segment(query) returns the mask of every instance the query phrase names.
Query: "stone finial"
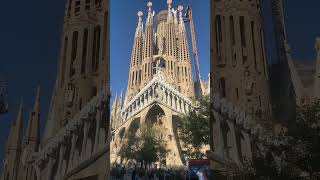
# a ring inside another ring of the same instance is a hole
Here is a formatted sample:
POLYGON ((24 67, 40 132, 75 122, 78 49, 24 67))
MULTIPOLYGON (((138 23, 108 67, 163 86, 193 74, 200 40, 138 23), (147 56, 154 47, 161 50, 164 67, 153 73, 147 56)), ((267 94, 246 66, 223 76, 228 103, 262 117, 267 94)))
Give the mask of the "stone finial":
POLYGON ((152 6, 153 4, 150 0, 147 4, 148 8, 148 11, 151 12, 152 10, 152 6))
POLYGON ((183 11, 183 6, 181 5, 178 6, 178 11, 181 12, 183 11))
POLYGON ((183 9, 183 6, 181 5, 178 6, 179 15, 181 22, 183 20, 182 15, 183 17, 183 11, 182 13, 183 9))
POLYGON ((141 19, 142 21, 141 17, 142 19, 143 13, 142 11, 139 11, 137 14, 139 18, 139 21, 141 19))

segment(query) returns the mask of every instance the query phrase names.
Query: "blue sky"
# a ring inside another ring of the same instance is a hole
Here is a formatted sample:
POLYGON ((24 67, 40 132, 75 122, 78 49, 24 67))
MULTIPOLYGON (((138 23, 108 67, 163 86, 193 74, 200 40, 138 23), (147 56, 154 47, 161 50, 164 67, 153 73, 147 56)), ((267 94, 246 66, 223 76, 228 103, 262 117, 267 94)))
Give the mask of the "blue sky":
MULTIPOLYGON (((318 35, 320 38, 320 23, 318 22, 320 2, 319 0, 309 0, 305 1, 293 0, 284 0, 285 8, 285 18, 288 37, 289 45, 290 45, 293 58, 296 60, 307 62, 310 61, 314 61, 316 57, 316 52, 314 47, 315 43, 315 39, 318 35)), ((264 12, 263 12, 265 24, 264 25, 265 28, 267 55, 269 61, 275 61, 276 56, 274 42, 272 21, 270 20, 272 19, 270 7, 270 0, 263 0, 263 6, 264 12)))
MULTIPOLYGON (((111 60, 111 80, 113 95, 115 96, 116 93, 120 94, 122 88, 125 94, 127 86, 127 82, 131 56, 131 51, 133 46, 134 36, 138 21, 137 12, 142 10, 144 13, 143 21, 145 22, 147 11, 147 0, 111 0, 111 60)), ((199 60, 202 79, 208 79, 210 64, 210 0, 201 0, 201 4, 199 1, 191 1, 193 12, 199 55, 199 60)), ((153 7, 156 14, 161 11, 168 8, 166 0, 153 0, 153 7)), ((176 10, 179 2, 179 1, 173 1, 173 6, 176 10)), ((187 1, 182 1, 184 8, 185 10, 187 1)), ((189 22, 186 26, 189 34, 190 34, 189 27, 189 22)), ((191 36, 188 40, 191 48, 191 36)), ((190 48, 190 54, 193 58, 192 50, 190 48)))
MULTIPOLYGON (((63 23, 64 7, 65 0, 37 1, 9 1, 1 1, 0 12, 0 20, 1 24, 0 33, 0 78, 8 79, 9 87, 9 113, 5 115, 0 115, 0 169, 1 169, 4 150, 4 145, 7 139, 10 125, 15 120, 19 101, 19 97, 23 96, 25 109, 24 116, 25 122, 33 105, 37 86, 37 84, 41 84, 41 113, 42 127, 44 126, 56 75, 56 70, 59 56, 61 32, 63 23)), ((146 0, 111 0, 111 76, 113 90, 118 92, 127 85, 128 71, 134 31, 137 24, 137 11, 142 10, 146 13, 146 0)), ((293 56, 297 59, 306 61, 315 59, 314 43, 316 35, 320 36, 320 24, 318 20, 319 15, 318 11, 320 6, 320 0, 309 0, 303 3, 298 0, 286 0, 286 18, 290 44, 292 48, 293 56)), ((207 4, 208 0, 191 0, 193 7, 195 19, 202 75, 206 79, 209 66, 209 59, 207 45, 209 38, 207 33, 209 30, 209 25, 205 23, 209 18, 209 13, 207 4)), ((264 0, 267 13, 264 13, 266 19, 265 26, 267 30, 266 35, 267 46, 269 61, 275 58, 273 39, 271 32, 272 28, 270 20, 270 11, 268 7, 270 0, 264 0)), ((166 8, 165 0, 154 0, 154 6, 157 13, 161 9, 166 8)), ((174 0, 175 4, 178 0, 174 0)))

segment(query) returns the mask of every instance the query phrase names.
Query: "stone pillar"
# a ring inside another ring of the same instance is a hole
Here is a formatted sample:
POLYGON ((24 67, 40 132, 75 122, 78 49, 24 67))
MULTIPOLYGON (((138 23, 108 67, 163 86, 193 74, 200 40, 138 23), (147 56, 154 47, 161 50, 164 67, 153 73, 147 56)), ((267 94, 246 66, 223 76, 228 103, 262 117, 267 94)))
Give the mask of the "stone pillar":
POLYGON ((62 172, 63 158, 65 149, 65 145, 63 144, 60 145, 59 154, 59 161, 57 172, 57 176, 56 176, 58 180, 62 179, 63 175, 62 172))
POLYGON ((38 164, 34 164, 32 165, 34 169, 36 174, 36 178, 37 180, 41 180, 41 175, 40 166, 39 168, 38 164))
POLYGON ((92 152, 98 152, 99 148, 99 142, 100 128, 100 121, 101 121, 98 115, 98 114, 97 112, 97 117, 95 122, 96 124, 95 140, 94 145, 94 151, 92 152))
POLYGON ((150 92, 152 91, 149 89, 147 91, 148 95, 147 93, 147 103, 149 103, 151 96, 150 98, 151 94, 150 92))
POLYGON ((213 135, 214 151, 216 153, 222 157, 224 156, 223 149, 224 142, 223 144, 223 138, 221 130, 221 125, 222 117, 216 112, 213 113, 215 121, 213 124, 213 135))
MULTIPOLYGON (((227 119, 227 123, 228 125, 230 130, 231 136, 230 141, 231 139, 230 145, 231 143, 230 154, 231 158, 237 163, 240 164, 240 160, 237 144, 237 140, 235 130, 234 123, 228 120, 227 119)), ((229 139, 228 140, 229 142, 229 139)))
POLYGON ((177 99, 177 110, 180 111, 181 110, 181 106, 180 101, 181 100, 177 99))
POLYGON ((76 144, 78 137, 78 135, 73 132, 72 135, 71 144, 71 148, 69 160, 68 170, 71 170, 73 168, 73 164, 75 149, 76 144))
POLYGON ((143 107, 142 97, 139 97, 139 101, 140 107, 143 107))
POLYGON ((84 134, 83 135, 82 150, 80 159, 83 160, 86 158, 86 149, 88 137, 89 124, 90 125, 88 121, 86 120, 84 121, 83 132, 84 134))
POLYGON ((242 140, 241 142, 241 146, 243 146, 244 147, 242 151, 242 155, 249 159, 250 161, 252 158, 251 143, 249 134, 246 132, 242 130, 242 134, 244 138, 243 142, 242 140))
POLYGON ((53 170, 54 162, 54 158, 49 156, 48 158, 49 158, 48 166, 47 167, 48 171, 47 172, 47 176, 46 180, 52 180, 53 176, 53 170))
POLYGON ((188 113, 190 109, 189 108, 189 104, 186 104, 186 112, 188 113))

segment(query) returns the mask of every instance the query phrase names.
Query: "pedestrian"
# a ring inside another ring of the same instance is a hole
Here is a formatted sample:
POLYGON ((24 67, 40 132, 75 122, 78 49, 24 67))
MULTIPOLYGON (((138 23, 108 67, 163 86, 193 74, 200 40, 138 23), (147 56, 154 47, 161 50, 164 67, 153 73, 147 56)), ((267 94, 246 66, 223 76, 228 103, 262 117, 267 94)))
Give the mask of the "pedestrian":
POLYGON ((111 179, 115 179, 116 174, 115 167, 112 167, 111 172, 111 179))
POLYGON ((124 166, 121 168, 121 180, 124 180, 124 177, 126 173, 126 170, 124 166))
POLYGON ((121 171, 119 170, 121 170, 119 166, 120 165, 117 165, 116 170, 116 180, 120 180, 121 176, 121 171))
POLYGON ((136 176, 137 172, 136 171, 136 167, 134 167, 132 172, 131 177, 132 180, 136 180, 136 176))

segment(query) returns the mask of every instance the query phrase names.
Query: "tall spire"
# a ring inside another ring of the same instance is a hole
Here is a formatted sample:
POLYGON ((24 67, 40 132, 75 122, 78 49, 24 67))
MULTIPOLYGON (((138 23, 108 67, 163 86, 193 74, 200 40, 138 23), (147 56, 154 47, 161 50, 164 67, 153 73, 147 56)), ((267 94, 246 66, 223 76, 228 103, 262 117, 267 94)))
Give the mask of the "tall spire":
POLYGON ((150 0, 147 4, 148 8, 148 15, 146 23, 145 37, 144 46, 144 54, 143 59, 144 61, 148 60, 148 59, 153 57, 153 16, 152 7, 152 3, 150 0))
POLYGON ((169 56, 173 56, 176 57, 176 52, 177 48, 176 43, 176 38, 175 33, 176 35, 174 20, 172 13, 172 0, 168 0, 167 2, 168 6, 167 24, 167 34, 166 41, 167 53, 165 53, 169 56))
POLYGON ((23 131, 23 99, 21 98, 20 106, 18 111, 17 118, 13 125, 13 130, 11 138, 11 140, 10 144, 11 148, 15 149, 19 149, 21 147, 23 131))
POLYGON ((179 22, 177 12, 178 14, 178 10, 175 10, 174 13, 174 21, 176 32, 176 36, 180 35, 179 34, 179 22))
POLYGON ((183 15, 182 10, 183 12, 183 6, 181 5, 178 6, 179 16, 179 44, 180 42, 179 51, 179 59, 180 61, 189 62, 190 60, 190 55, 188 45, 186 34, 185 23, 184 25, 183 15))
POLYGON ((181 92, 189 97, 193 97, 194 95, 193 87, 192 66, 189 50, 189 47, 186 34, 186 30, 184 21, 183 16, 183 6, 179 4, 178 8, 179 16, 179 21, 178 36, 179 40, 178 45, 178 60, 179 58, 178 64, 178 68, 177 72, 179 88, 180 92, 181 92))
POLYGON ((138 24, 135 35, 134 43, 132 51, 131 61, 131 65, 129 74, 128 87, 128 92, 129 96, 132 96, 137 92, 140 85, 141 79, 141 75, 140 66, 142 61, 143 41, 143 25, 142 20, 143 12, 140 11, 137 13, 138 17, 138 24))
POLYGON ((31 145, 34 149, 36 151, 38 150, 40 139, 40 86, 38 86, 35 101, 34 108, 32 112, 30 112, 30 115, 28 124, 26 132, 25 140, 25 144, 27 145, 31 145))
POLYGON ((23 114, 22 97, 21 99, 20 106, 18 112, 16 121, 13 123, 11 129, 9 137, 9 141, 7 144, 7 151, 8 155, 6 156, 7 166, 4 170, 3 174, 5 174, 6 175, 8 179, 19 179, 17 178, 19 171, 19 167, 21 155, 22 147, 21 148, 22 143, 23 127, 23 114))
POLYGON ((112 109, 113 109, 117 107, 117 100, 118 98, 117 93, 114 99, 113 106, 112 104, 112 109))
POLYGON ((147 4, 148 10, 148 15, 146 25, 144 42, 143 43, 143 61, 141 69, 142 71, 142 75, 141 80, 142 78, 142 82, 140 85, 140 89, 144 86, 145 86, 148 81, 152 78, 152 68, 153 48, 154 39, 153 26, 153 18, 154 14, 152 8, 152 3, 150 0, 147 4))
POLYGON ((151 1, 150 0, 147 4, 148 8, 148 14, 146 24, 146 26, 154 24, 153 23, 153 16, 152 5, 153 5, 151 1))
POLYGON ((112 103, 111 116, 111 126, 114 130, 115 126, 115 119, 116 115, 117 101, 117 93, 116 96, 114 98, 113 105, 112 103))
POLYGON ((272 5, 272 9, 274 26, 277 46, 277 52, 280 63, 286 60, 285 53, 285 41, 287 40, 287 36, 285 23, 284 14, 283 0, 273 0, 271 1, 272 5))
POLYGON ((123 105, 123 90, 121 90, 121 93, 119 99, 118 106, 119 108, 117 109, 121 110, 123 105))
POLYGON ((138 25, 137 25, 135 37, 138 38, 136 37, 141 37, 142 36, 143 26, 142 20, 143 12, 141 11, 139 11, 137 15, 138 15, 138 25))
POLYGON ((40 112, 40 92, 41 88, 40 90, 40 84, 37 88, 37 94, 36 95, 34 107, 34 111, 36 111, 40 112))
POLYGON ((168 23, 173 21, 173 18, 171 10, 172 8, 172 0, 167 0, 168 7, 168 11, 167 20, 168 23))

